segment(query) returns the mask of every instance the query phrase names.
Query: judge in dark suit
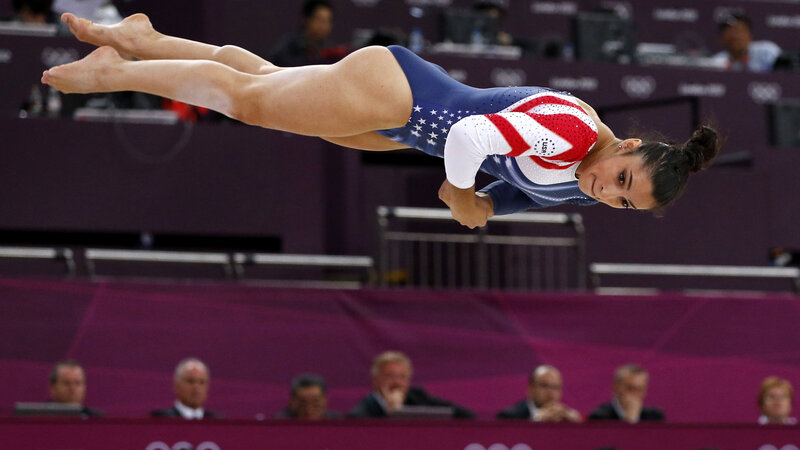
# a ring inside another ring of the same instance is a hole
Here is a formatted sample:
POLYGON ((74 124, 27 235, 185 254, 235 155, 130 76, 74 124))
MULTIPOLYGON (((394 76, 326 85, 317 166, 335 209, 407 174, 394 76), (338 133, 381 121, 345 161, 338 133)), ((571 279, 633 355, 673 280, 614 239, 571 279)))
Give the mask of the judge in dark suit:
POLYGON ((65 360, 57 363, 54 367, 49 376, 49 382, 50 398, 53 403, 58 403, 76 405, 81 406, 81 416, 88 417, 92 417, 105 416, 104 412, 96 409, 90 408, 84 405, 84 401, 86 392, 86 380, 85 371, 79 363, 73 360, 65 360))
POLYGON ((327 405, 327 392, 325 380, 321 376, 313 374, 303 374, 294 378, 291 383, 291 389, 288 407, 276 414, 274 418, 283 419, 299 419, 304 420, 337 419, 342 418, 341 414, 335 411, 328 410, 327 405))
POLYGON ((579 412, 567 406, 561 402, 563 387, 563 382, 560 372, 554 367, 550 365, 540 365, 529 375, 527 390, 528 398, 498 413, 496 417, 500 419, 522 419, 545 422, 580 422, 582 418, 579 412))
POLYGON ((452 408, 452 418, 474 418, 475 414, 469 410, 446 400, 431 396, 421 387, 411 386, 412 367, 410 359, 402 353, 394 351, 389 351, 381 354, 373 361, 371 372, 373 392, 369 394, 349 412, 348 417, 355 418, 385 418, 407 406, 439 406, 452 408))
POLYGON ((181 418, 189 420, 198 420, 223 417, 220 414, 205 410, 204 405, 207 399, 210 379, 210 374, 206 364, 196 358, 188 358, 179 362, 174 372, 174 391, 177 397, 172 407, 153 411, 149 413, 151 417, 162 417, 181 418))
POLYGON ((646 395, 649 379, 649 373, 639 366, 634 364, 620 366, 615 372, 613 388, 614 395, 611 402, 599 405, 589 416, 589 420, 620 420, 635 424, 640 421, 665 421, 665 415, 661 409, 653 407, 644 406, 643 402, 646 395))

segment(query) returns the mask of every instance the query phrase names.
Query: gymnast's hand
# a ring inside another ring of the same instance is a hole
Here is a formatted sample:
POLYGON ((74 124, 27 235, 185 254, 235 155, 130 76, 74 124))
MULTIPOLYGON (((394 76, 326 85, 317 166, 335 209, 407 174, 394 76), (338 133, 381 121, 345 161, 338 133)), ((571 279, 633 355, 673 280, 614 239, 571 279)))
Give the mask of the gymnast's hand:
POLYGON ((485 226, 488 219, 494 215, 491 197, 484 195, 475 194, 474 186, 467 189, 460 189, 452 185, 449 181, 445 180, 439 190, 439 198, 450 208, 453 218, 461 224, 472 229, 476 227, 485 226))

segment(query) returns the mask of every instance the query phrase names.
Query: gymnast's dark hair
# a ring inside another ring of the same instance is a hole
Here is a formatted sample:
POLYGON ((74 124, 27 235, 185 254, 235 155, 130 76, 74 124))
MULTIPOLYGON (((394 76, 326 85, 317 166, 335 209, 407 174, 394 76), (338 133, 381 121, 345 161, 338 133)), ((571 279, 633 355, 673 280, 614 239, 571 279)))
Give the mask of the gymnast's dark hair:
POLYGON ((694 132, 691 138, 681 145, 669 142, 645 141, 635 150, 631 153, 641 155, 645 170, 650 171, 653 188, 652 194, 656 202, 656 206, 651 209, 658 213, 671 204, 683 193, 687 184, 689 175, 695 173, 708 167, 718 152, 721 145, 717 132, 711 126, 703 125, 694 132))

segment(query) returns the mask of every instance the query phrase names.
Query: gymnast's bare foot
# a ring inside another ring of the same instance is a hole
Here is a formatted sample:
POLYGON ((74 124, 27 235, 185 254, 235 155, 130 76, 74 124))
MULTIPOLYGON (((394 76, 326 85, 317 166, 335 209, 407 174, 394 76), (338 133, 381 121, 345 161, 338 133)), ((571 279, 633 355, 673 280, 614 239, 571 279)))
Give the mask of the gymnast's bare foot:
POLYGON ((62 21, 68 25, 72 33, 78 40, 98 46, 112 46, 124 57, 134 56, 138 54, 138 50, 149 44, 153 40, 157 39, 159 34, 155 31, 148 17, 140 13, 129 16, 117 24, 110 26, 95 24, 88 20, 76 16, 70 13, 64 13, 61 17, 62 21))
POLYGON ((115 49, 109 46, 104 46, 95 50, 81 60, 52 68, 44 72, 41 81, 65 93, 76 93, 109 92, 116 90, 111 84, 114 78, 115 73, 119 71, 120 65, 126 63, 115 49))

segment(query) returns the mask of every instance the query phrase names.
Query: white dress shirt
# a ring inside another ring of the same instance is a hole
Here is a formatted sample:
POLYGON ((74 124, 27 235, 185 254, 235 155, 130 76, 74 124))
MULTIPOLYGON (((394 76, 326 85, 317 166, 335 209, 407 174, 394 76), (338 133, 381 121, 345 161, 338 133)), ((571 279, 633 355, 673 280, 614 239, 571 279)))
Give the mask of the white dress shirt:
POLYGON ((178 400, 176 400, 174 406, 178 411, 183 418, 189 420, 198 420, 203 419, 204 415, 204 408, 191 408, 185 405, 178 400))

